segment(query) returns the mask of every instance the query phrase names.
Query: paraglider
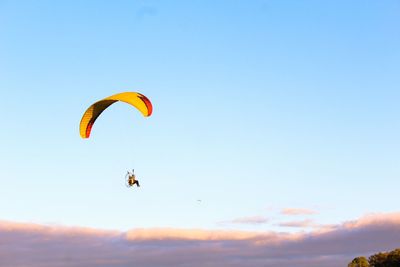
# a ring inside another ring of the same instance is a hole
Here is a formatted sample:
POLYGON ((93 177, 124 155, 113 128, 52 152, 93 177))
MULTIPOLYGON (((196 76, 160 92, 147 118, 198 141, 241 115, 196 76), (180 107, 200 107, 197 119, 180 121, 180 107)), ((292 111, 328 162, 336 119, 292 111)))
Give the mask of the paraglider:
POLYGON ((96 120, 104 110, 114 103, 119 101, 124 102, 131 105, 136 108, 141 112, 143 116, 147 117, 152 114, 152 105, 149 99, 143 95, 139 93, 135 92, 125 92, 110 96, 94 103, 87 109, 82 117, 80 124, 80 134, 82 138, 89 138, 91 133, 92 128, 96 120))
POLYGON ((130 172, 128 171, 125 177, 126 185, 127 187, 131 187, 136 184, 137 187, 140 187, 139 181, 137 180, 135 174, 134 175, 134 170, 133 168, 132 172, 130 172))
MULTIPOLYGON (((127 103, 139 110, 144 117, 148 117, 151 116, 153 108, 151 103, 149 99, 145 96, 139 93, 135 92, 123 92, 110 96, 98 101, 93 104, 86 110, 81 119, 80 124, 80 136, 85 139, 89 138, 94 124, 96 120, 101 114, 105 110, 111 105, 118 101, 127 103)), ((125 177, 127 187, 131 187, 136 184, 140 188, 139 182, 136 178, 133 169, 131 174, 129 170, 125 177)))

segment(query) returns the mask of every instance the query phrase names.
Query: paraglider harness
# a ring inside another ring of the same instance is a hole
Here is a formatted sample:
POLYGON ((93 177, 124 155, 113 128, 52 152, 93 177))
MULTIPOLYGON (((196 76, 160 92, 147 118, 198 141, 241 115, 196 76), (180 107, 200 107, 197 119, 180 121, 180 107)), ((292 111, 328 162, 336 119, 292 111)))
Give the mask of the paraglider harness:
POLYGON ((137 178, 136 177, 134 173, 134 170, 132 170, 132 173, 128 171, 125 177, 126 182, 126 186, 129 187, 131 187, 136 184, 138 188, 139 187, 140 187, 139 181, 135 179, 137 178))

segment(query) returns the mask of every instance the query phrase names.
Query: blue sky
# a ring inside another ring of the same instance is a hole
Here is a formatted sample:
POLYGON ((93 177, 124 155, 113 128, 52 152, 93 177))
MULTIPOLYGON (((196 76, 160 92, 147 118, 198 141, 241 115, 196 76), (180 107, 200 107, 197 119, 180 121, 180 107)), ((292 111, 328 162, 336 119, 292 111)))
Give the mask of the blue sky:
POLYGON ((3 220, 79 225, 121 230, 139 227, 214 228, 259 230, 280 229, 276 224, 293 219, 279 213, 283 208, 301 208, 318 211, 312 218, 318 223, 336 223, 372 212, 398 212, 400 144, 399 137, 400 32, 399 1, 383 1, 126 1, 58 1, 0 1, 0 88, 3 98, 1 111, 0 215, 3 220), (78 129, 81 116, 90 103, 121 91, 139 91, 150 98, 154 107, 153 117, 145 119, 135 110, 124 104, 114 105, 97 121, 89 140, 81 140, 78 129), (124 188, 125 170, 135 168, 142 186, 139 190, 124 188), (269 223, 258 225, 226 223, 239 217, 266 217, 269 223))

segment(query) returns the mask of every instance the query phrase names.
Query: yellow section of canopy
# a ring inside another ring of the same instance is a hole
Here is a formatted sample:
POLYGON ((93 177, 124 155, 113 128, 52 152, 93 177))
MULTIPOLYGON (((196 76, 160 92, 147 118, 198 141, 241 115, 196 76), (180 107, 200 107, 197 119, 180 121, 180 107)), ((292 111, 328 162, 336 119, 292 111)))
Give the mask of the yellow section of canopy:
POLYGON ((80 124, 80 134, 82 138, 89 138, 93 124, 102 112, 114 103, 119 101, 127 103, 135 107, 146 117, 150 116, 152 113, 152 105, 149 99, 143 95, 139 93, 135 92, 123 92, 108 97, 94 103, 87 109, 82 117, 80 124))

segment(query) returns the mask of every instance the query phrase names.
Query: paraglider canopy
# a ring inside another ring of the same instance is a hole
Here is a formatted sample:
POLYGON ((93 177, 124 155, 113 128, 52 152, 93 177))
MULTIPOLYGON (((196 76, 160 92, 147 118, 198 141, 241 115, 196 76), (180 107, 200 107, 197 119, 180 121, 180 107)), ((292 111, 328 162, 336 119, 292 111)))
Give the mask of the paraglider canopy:
POLYGON ((89 138, 93 125, 96 120, 104 110, 114 103, 119 101, 124 102, 133 106, 141 112, 143 116, 147 117, 152 114, 152 105, 149 99, 145 96, 139 93, 135 92, 125 92, 110 96, 94 103, 86 110, 82 117, 80 124, 80 134, 82 138, 89 138))

